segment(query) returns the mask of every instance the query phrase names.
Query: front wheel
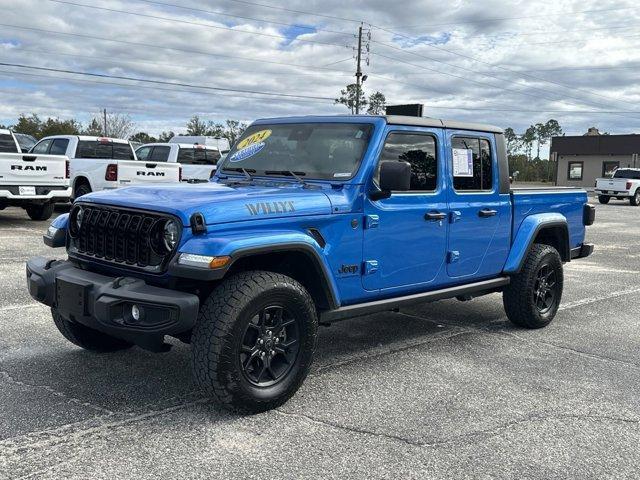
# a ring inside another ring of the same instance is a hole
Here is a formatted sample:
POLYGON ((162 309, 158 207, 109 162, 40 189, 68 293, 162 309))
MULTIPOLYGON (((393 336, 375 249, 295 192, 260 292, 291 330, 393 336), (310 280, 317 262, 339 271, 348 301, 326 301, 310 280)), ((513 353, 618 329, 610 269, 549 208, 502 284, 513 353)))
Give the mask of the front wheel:
POLYGON ((314 302, 304 287, 293 279, 284 275, 265 271, 251 271, 238 274, 224 281, 214 289, 200 310, 197 322, 192 334, 192 362, 195 379, 199 386, 227 408, 246 413, 255 413, 275 408, 285 403, 298 389, 308 374, 312 362, 316 344, 318 321, 314 302))
POLYGON ((610 198, 609 196, 599 195, 598 197, 599 203, 604 204, 608 204, 610 200, 610 198))
POLYGON ((636 206, 640 205, 640 189, 638 189, 630 199, 629 198, 631 207, 632 206, 636 206))
POLYGON ((47 203, 40 205, 30 205, 25 208, 28 216, 33 220, 37 221, 41 221, 48 220, 52 216, 54 209, 54 203, 47 203))
POLYGON ((505 310, 510 321, 519 326, 532 329, 545 327, 553 320, 559 307, 563 289, 563 271, 561 258, 557 250, 551 246, 540 244, 534 244, 526 257, 525 262, 520 272, 512 277, 510 283, 503 292, 503 302, 505 310))

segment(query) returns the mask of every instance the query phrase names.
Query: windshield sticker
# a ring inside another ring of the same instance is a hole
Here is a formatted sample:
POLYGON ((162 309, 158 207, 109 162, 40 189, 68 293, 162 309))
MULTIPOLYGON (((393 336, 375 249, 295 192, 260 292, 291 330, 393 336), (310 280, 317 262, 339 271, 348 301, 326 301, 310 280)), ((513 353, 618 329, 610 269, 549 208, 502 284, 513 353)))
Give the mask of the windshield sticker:
POLYGON ((230 162, 238 162, 247 159, 261 151, 265 145, 264 141, 259 143, 252 144, 241 149, 236 151, 229 159, 230 162))
POLYGON ((269 129, 265 129, 252 134, 247 137, 238 143, 237 150, 241 150, 248 146, 262 142, 268 138, 273 131, 269 129))
POLYGON ((453 173, 454 177, 473 177, 473 150, 469 149, 457 149, 453 148, 453 173))
POLYGON ((334 173, 334 178, 341 178, 350 177, 351 175, 351 173, 349 172, 341 172, 337 173, 334 173))

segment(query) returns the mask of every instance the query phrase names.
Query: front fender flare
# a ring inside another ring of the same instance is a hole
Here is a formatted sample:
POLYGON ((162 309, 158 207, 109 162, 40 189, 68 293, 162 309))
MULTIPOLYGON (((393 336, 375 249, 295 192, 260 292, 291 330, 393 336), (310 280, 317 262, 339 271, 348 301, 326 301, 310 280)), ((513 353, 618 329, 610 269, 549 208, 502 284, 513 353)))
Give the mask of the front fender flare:
POLYGON ((223 268, 215 270, 196 269, 192 267, 186 267, 177 263, 178 254, 172 261, 169 266, 170 273, 175 276, 205 280, 218 280, 223 278, 236 261, 247 256, 290 251, 301 252, 308 256, 313 263, 317 274, 322 276, 322 281, 326 295, 332 308, 337 308, 340 304, 338 289, 321 247, 311 235, 302 232, 264 231, 259 235, 245 236, 230 236, 218 237, 196 236, 186 241, 179 250, 180 253, 188 253, 211 256, 231 256, 231 262, 223 268))
POLYGON ((558 227, 566 231, 566 242, 569 238, 568 231, 568 223, 566 217, 559 213, 542 213, 528 216, 522 222, 514 238, 509 255, 503 269, 504 273, 511 274, 518 273, 521 269, 527 255, 531 247, 539 232, 547 228, 558 227))

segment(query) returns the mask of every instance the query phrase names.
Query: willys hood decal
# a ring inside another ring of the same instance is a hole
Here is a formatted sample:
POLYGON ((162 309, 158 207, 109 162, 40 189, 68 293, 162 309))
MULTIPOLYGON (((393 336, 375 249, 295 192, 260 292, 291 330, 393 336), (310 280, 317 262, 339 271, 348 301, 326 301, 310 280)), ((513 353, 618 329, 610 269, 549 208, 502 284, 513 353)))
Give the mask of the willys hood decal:
POLYGON ((185 226, 189 224, 189 220, 192 214, 198 212, 203 214, 208 225, 262 218, 273 218, 291 216, 331 214, 331 204, 327 196, 319 189, 304 189, 298 184, 273 186, 267 185, 237 185, 231 186, 215 183, 183 185, 177 184, 127 187, 112 191, 96 192, 82 197, 81 202, 106 204, 116 206, 165 212, 181 217, 185 226))

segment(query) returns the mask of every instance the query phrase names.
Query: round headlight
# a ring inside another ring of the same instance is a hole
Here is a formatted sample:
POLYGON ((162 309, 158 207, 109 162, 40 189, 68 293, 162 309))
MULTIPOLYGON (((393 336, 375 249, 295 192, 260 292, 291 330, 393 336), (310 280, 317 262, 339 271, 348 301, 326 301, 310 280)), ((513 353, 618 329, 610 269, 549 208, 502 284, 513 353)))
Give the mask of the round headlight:
POLYGON ((177 224, 174 220, 170 220, 165 223, 163 230, 163 239, 164 245, 168 251, 172 251, 176 246, 178 241, 179 235, 179 229, 177 224))
POLYGON ((84 214, 84 211, 82 207, 78 207, 77 213, 76 213, 74 221, 75 221, 75 226, 78 231, 81 227, 84 214))

